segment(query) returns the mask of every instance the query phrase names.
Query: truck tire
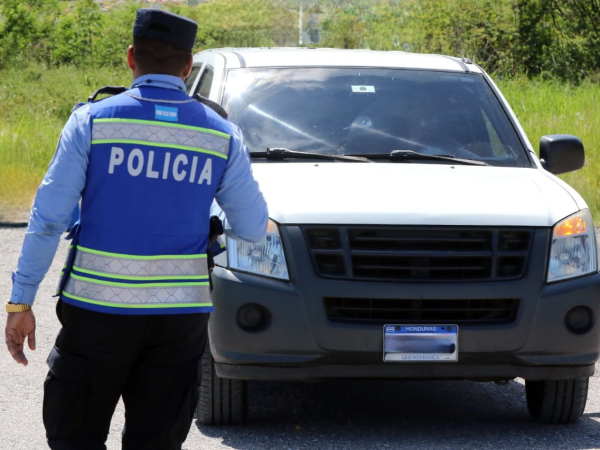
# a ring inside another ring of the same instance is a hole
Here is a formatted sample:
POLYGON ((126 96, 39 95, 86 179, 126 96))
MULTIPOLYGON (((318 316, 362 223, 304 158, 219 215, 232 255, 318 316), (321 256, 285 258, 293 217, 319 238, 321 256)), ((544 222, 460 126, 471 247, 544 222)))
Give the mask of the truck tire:
POLYGON ((200 362, 200 395, 196 410, 196 416, 200 423, 207 425, 239 424, 243 422, 247 414, 247 384, 245 380, 226 379, 218 377, 215 370, 215 363, 210 350, 210 346, 207 341, 206 348, 200 362))
POLYGON ((560 424, 575 423, 580 418, 584 411, 587 399, 589 378, 578 378, 580 379, 562 380, 526 380, 526 394, 528 409, 531 416, 539 422, 560 424))

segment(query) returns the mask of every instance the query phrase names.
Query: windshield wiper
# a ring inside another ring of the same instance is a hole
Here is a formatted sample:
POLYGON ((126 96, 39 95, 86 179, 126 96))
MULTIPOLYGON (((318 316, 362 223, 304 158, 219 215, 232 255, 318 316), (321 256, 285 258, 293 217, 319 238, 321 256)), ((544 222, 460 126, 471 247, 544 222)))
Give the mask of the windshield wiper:
POLYGON ((389 153, 364 154, 356 155, 357 156, 365 157, 372 160, 381 159, 386 159, 393 161, 400 162, 410 160, 434 160, 445 161, 457 164, 470 165, 485 166, 489 165, 485 162, 476 160, 456 158, 450 155, 435 155, 423 154, 410 150, 395 150, 389 153))
POLYGON ((358 156, 340 155, 325 153, 316 153, 295 151, 283 148, 272 148, 274 149, 267 148, 266 152, 250 152, 250 156, 253 158, 264 158, 268 160, 302 159, 312 159, 329 160, 351 162, 371 162, 367 158, 358 156))

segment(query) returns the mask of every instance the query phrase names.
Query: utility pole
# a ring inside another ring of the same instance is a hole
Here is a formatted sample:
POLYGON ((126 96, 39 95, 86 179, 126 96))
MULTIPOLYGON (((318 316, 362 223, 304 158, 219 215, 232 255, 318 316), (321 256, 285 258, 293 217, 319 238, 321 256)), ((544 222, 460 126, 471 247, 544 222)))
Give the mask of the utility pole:
POLYGON ((303 9, 302 0, 298 0, 299 2, 299 12, 298 17, 299 15, 298 24, 299 35, 298 40, 298 45, 301 46, 303 45, 303 9))

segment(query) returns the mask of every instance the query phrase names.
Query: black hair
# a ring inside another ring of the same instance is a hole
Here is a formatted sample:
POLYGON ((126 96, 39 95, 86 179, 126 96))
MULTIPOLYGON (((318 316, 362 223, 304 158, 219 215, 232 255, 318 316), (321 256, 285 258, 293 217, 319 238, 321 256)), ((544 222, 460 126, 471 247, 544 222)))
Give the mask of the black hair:
POLYGON ((180 76, 183 70, 188 62, 191 55, 191 50, 177 49, 171 44, 146 38, 133 36, 133 54, 134 60, 140 72, 147 74, 153 73, 180 76))

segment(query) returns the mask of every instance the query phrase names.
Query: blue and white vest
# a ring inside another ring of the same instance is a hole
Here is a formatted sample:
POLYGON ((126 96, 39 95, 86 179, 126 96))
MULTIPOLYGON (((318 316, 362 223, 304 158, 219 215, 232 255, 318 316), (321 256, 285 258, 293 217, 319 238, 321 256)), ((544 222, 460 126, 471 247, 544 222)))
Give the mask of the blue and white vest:
POLYGON ((225 169, 230 147, 230 123, 184 93, 169 89, 143 86, 90 105, 92 137, 86 185, 82 198, 80 225, 64 275, 60 297, 67 303, 92 310, 117 314, 180 314, 212 311, 206 258, 209 230, 209 209, 225 169))

